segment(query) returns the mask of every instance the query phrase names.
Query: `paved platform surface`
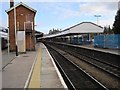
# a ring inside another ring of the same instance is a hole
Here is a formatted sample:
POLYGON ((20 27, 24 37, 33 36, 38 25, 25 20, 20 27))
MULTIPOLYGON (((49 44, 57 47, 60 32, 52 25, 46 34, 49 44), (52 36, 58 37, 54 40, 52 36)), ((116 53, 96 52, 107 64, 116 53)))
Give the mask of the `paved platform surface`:
POLYGON ((4 68, 2 74, 2 88, 24 88, 25 84, 27 79, 32 66, 32 64, 35 58, 36 54, 36 52, 28 52, 25 54, 19 55, 19 57, 17 57, 4 68))
POLYGON ((62 44, 71 45, 80 47, 90 49, 104 52, 113 54, 120 55, 120 49, 114 49, 102 48, 95 48, 93 43, 88 45, 77 45, 65 43, 57 42, 56 43, 60 44, 58 43, 62 44))
POLYGON ((9 52, 11 53, 6 52, 2 54, 2 68, 3 68, 10 62, 12 62, 10 61, 14 59, 16 54, 14 53, 16 52, 9 52))
POLYGON ((59 72, 54 64, 54 63, 45 46, 43 45, 45 44, 38 44, 37 46, 37 50, 35 51, 28 52, 25 54, 21 54, 13 60, 3 69, 2 76, 2 88, 67 88, 67 87, 62 78, 59 72))
POLYGON ((112 49, 104 48, 106 49, 102 48, 95 48, 93 44, 89 44, 91 45, 80 45, 87 48, 93 49, 104 52, 115 54, 120 55, 120 49, 112 49))
POLYGON ((56 69, 57 69, 55 65, 53 64, 55 64, 47 49, 44 44, 40 44, 40 47, 38 51, 38 55, 34 70, 33 71, 31 79, 29 83, 28 89, 29 88, 65 88, 66 86, 62 78, 59 73, 56 69))
POLYGON ((45 46, 42 44, 41 49, 42 47, 42 61, 41 76, 41 86, 40 84, 41 88, 64 88, 62 84, 61 83, 60 79, 57 73, 54 64, 53 66, 54 61, 52 61, 52 59, 49 54, 45 46))

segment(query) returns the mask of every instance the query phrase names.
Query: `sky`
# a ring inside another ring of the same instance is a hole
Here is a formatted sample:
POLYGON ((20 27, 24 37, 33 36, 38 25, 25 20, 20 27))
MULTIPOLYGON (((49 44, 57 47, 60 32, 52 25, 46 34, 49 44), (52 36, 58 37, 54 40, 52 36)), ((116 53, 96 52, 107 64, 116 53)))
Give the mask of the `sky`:
MULTIPOLYGON (((53 28, 57 29, 61 29, 63 30, 79 23, 84 22, 92 22, 97 24, 97 18, 93 15, 100 15, 102 16, 98 18, 98 24, 102 26, 102 27, 110 25, 112 27, 113 24, 115 19, 114 20, 117 11, 118 9, 118 0, 98 0, 62 0, 30 0, 32 1, 24 0, 14 0, 15 2, 15 4, 17 4, 22 1, 24 3, 37 11, 35 18, 35 29, 38 31, 40 31, 46 34, 50 31, 49 30, 53 29, 53 28)), ((0 26, 7 27, 8 27, 8 16, 5 10, 8 10, 10 6, 9 5, 9 0, 2 0, 4 1, 0 1, 0 26)))

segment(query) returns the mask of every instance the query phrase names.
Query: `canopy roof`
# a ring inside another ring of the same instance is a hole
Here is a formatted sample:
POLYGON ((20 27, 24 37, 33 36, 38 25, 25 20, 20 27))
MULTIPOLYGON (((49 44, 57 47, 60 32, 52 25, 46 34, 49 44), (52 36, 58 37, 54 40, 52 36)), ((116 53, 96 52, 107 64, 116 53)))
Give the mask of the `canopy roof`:
POLYGON ((60 36, 71 34, 79 34, 92 33, 103 33, 104 30, 103 27, 100 26, 91 22, 83 22, 78 24, 68 28, 59 33, 55 34, 47 35, 42 38, 48 38, 60 36))

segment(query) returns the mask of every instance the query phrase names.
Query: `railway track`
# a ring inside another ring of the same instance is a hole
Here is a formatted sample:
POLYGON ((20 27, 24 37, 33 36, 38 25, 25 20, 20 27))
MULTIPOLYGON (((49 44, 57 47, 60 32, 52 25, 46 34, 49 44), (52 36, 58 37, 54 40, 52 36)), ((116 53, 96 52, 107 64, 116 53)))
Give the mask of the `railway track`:
POLYGON ((57 46, 59 48, 63 48, 63 50, 69 50, 73 52, 76 52, 83 56, 94 59, 95 60, 97 60, 103 63, 108 63, 106 64, 112 65, 112 68, 114 66, 120 68, 119 60, 120 56, 120 55, 112 54, 107 52, 103 52, 98 50, 96 50, 89 48, 91 49, 82 47, 80 46, 79 48, 79 45, 74 45, 62 43, 54 42, 55 43, 52 42, 47 44, 51 44, 53 46, 57 46))
POLYGON ((81 88, 85 88, 83 89, 87 88, 87 89, 89 88, 94 89, 92 88, 101 89, 107 89, 106 87, 99 82, 85 71, 81 68, 79 67, 73 62, 61 54, 56 50, 47 45, 47 47, 52 56, 57 64, 58 67, 59 65, 60 71, 64 74, 63 78, 64 77, 68 80, 65 82, 69 83, 68 82, 70 83, 68 85, 69 89, 73 89, 76 90, 81 88))
POLYGON ((111 65, 108 64, 108 67, 106 63, 104 63, 97 61, 95 63, 95 59, 92 60, 92 58, 84 57, 86 56, 79 55, 79 52, 78 54, 74 52, 74 49, 72 52, 72 50, 68 52, 68 50, 66 51, 65 47, 64 50, 61 50, 64 48, 60 48, 59 46, 59 49, 53 46, 53 45, 49 45, 57 51, 59 51, 59 53, 63 55, 65 58, 69 59, 73 62, 79 67, 83 69, 84 71, 88 73, 95 78, 100 82, 106 87, 110 89, 112 88, 113 90, 113 88, 117 89, 120 88, 120 84, 119 84, 120 82, 119 73, 119 68, 118 67, 115 67, 111 65), (84 62, 90 65, 91 66, 88 66, 85 64, 84 63, 82 67, 82 64, 80 63, 83 63, 84 62), (85 66, 86 66, 88 67, 83 67, 85 66), (117 68, 118 68, 117 70, 116 68, 117 68), (105 65, 107 66, 104 66, 105 65))
POLYGON ((96 67, 101 69, 115 77, 119 79, 120 81, 120 67, 119 67, 108 62, 105 62, 101 60, 97 59, 93 57, 90 57, 86 55, 84 55, 80 53, 79 52, 79 51, 73 49, 71 50, 59 47, 60 48, 66 52, 82 60, 84 60, 84 61, 93 65, 96 67))

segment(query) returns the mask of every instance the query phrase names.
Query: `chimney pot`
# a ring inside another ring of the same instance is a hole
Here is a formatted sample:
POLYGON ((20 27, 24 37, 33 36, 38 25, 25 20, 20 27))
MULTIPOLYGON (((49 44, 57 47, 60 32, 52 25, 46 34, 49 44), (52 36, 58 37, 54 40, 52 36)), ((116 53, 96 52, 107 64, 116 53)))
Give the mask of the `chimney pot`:
POLYGON ((14 7, 14 0, 10 0, 10 8, 13 7, 14 7))

